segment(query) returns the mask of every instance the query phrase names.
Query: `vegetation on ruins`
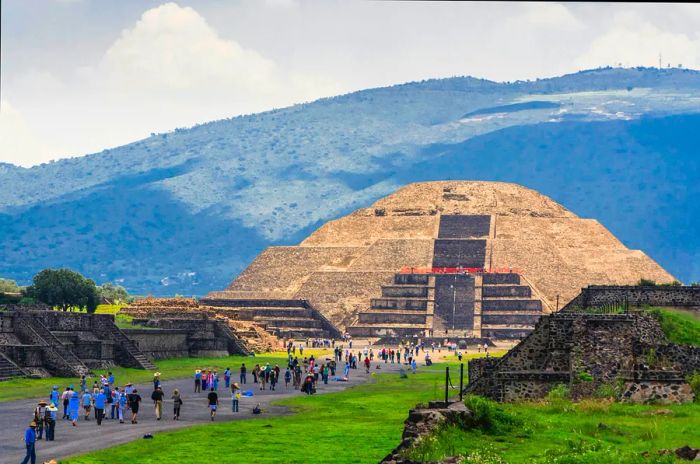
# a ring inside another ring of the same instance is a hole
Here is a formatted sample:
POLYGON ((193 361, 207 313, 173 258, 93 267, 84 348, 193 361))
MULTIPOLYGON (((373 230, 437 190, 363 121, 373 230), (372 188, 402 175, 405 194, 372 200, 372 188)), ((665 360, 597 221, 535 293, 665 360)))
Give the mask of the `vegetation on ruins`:
POLYGON ((7 279, 3 278, 0 278, 0 293, 19 293, 21 289, 14 280, 7 279))
POLYGON ((684 311, 656 308, 652 308, 648 310, 658 319, 664 333, 670 342, 678 344, 687 344, 696 346, 700 346, 700 315, 688 311, 684 311))
POLYGON ((26 292, 29 297, 53 307, 66 311, 72 308, 84 309, 90 313, 94 313, 99 302, 99 294, 94 281, 86 278, 74 271, 67 269, 45 269, 36 275, 31 286, 27 288, 26 292))

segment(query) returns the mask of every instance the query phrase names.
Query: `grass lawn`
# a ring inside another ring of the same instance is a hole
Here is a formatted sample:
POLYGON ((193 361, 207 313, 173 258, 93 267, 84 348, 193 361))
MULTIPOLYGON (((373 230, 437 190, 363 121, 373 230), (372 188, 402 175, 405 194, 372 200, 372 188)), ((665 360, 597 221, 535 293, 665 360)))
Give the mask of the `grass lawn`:
POLYGON ((399 443, 408 410, 419 403, 443 397, 444 365, 435 364, 429 368, 421 367, 416 375, 408 374, 408 378, 401 379, 398 374, 375 375, 376 382, 360 385, 338 393, 311 396, 302 395, 276 403, 290 406, 296 413, 290 416, 255 419, 197 426, 173 432, 159 434, 152 440, 138 440, 128 444, 74 458, 63 462, 78 463, 112 463, 121 462, 156 463, 168 462, 199 463, 205 455, 218 462, 281 463, 377 463, 399 443))
POLYGON ((515 420, 515 424, 500 430, 486 431, 481 429, 465 430, 447 426, 409 454, 415 461, 434 460, 459 454, 470 457, 467 462, 500 463, 654 463, 677 462, 671 457, 660 457, 656 452, 663 448, 676 448, 687 444, 696 448, 700 443, 700 403, 666 406, 621 404, 597 400, 587 400, 576 404, 563 400, 550 402, 504 404, 496 407, 515 420), (651 455, 646 458, 640 454, 648 450, 651 455), (660 410, 663 414, 653 414, 660 410))
POLYGON ((700 315, 696 312, 662 308, 651 308, 650 311, 659 321, 663 331, 672 343, 683 344, 688 344, 696 346, 700 346, 700 315))
MULTIPOLYGON (((159 360, 155 362, 163 380, 193 376, 196 368, 217 369, 221 375, 227 366, 236 374, 244 361, 249 368, 258 363, 286 364, 286 352, 274 352, 257 355, 253 357, 239 356, 231 356, 215 358, 178 358, 159 360)), ((29 379, 23 378, 0 382, 0 402, 26 398, 43 397, 47 398, 53 385, 59 385, 61 392, 69 385, 79 386, 79 379, 74 377, 66 378, 58 377, 41 379, 29 379)), ((129 368, 115 367, 110 369, 94 369, 94 377, 88 378, 88 385, 92 385, 93 381, 110 371, 114 374, 117 385, 121 386, 128 382, 141 383, 152 381, 153 371, 129 368)), ((304 349, 304 357, 313 353, 315 357, 331 353, 331 350, 315 349, 304 349)))
MULTIPOLYGON (((437 364, 403 380, 394 374, 377 374, 375 383, 360 385, 338 393, 311 397, 301 396, 277 402, 293 409, 296 413, 287 417, 265 418, 197 426, 173 432, 159 434, 152 440, 138 440, 131 443, 69 459, 69 463, 161 462, 196 463, 208 455, 220 462, 349 463, 377 463, 399 443, 408 411, 418 403, 441 398, 445 364, 437 364)), ((668 406, 614 404, 599 400, 577 403, 561 400, 554 403, 524 403, 500 405, 507 417, 514 417, 514 425, 504 431, 487 432, 480 430, 465 431, 454 428, 445 429, 410 456, 418 461, 439 459, 454 454, 472 455, 467 462, 490 463, 641 463, 674 462, 672 458, 642 458, 640 453, 685 445, 697 446, 700 441, 700 404, 668 406), (671 410, 671 414, 653 414, 661 408, 671 410)))

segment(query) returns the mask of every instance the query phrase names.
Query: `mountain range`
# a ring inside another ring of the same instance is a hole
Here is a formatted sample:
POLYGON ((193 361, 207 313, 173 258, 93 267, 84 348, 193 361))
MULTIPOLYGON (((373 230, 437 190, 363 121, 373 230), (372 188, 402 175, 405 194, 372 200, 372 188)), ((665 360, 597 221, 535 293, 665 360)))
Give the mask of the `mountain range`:
POLYGON ((25 168, 0 163, 0 276, 27 284, 35 273, 46 267, 70 267, 99 282, 117 282, 136 294, 201 294, 225 287, 266 245, 295 244, 323 223, 370 203, 409 182, 445 179, 494 180, 518 183, 547 195, 582 217, 596 218, 630 248, 641 249, 685 283, 700 280, 700 82, 700 72, 686 69, 602 68, 546 79, 500 83, 468 77, 427 80, 358 92, 258 114, 237 117, 176 130, 102 152, 25 168))

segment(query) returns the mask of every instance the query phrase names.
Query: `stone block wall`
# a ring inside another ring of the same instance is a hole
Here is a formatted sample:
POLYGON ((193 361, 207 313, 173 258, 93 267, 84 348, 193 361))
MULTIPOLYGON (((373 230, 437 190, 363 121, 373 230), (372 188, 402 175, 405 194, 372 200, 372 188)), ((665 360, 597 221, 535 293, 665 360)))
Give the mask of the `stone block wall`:
POLYGON ((674 286, 592 286, 581 289, 581 294, 564 307, 561 311, 575 311, 579 308, 597 307, 621 304, 626 301, 632 306, 687 307, 700 307, 700 287, 674 286))
MULTIPOLYGON (((127 329, 123 331, 138 345, 139 349, 153 359, 160 359, 182 357, 186 357, 190 355, 190 348, 188 342, 188 330, 136 329, 127 329)), ((228 355, 227 351, 224 355, 228 355)))

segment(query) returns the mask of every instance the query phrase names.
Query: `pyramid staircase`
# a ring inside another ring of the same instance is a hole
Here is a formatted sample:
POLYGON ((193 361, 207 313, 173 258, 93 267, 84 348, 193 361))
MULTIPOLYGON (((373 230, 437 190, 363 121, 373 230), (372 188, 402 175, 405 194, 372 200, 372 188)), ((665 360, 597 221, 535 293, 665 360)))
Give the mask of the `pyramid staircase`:
POLYGON ((31 313, 27 313, 17 312, 14 321, 15 326, 18 334, 22 339, 23 343, 43 346, 42 347, 45 362, 52 370, 60 375, 67 376, 75 376, 88 375, 91 371, 80 359, 55 336, 51 332, 45 325, 36 318, 32 317, 31 313))
POLYGON ((105 316, 98 319, 95 326, 95 330, 104 338, 113 341, 119 356, 120 364, 130 367, 156 371, 157 367, 153 363, 123 331, 114 323, 114 319, 110 316, 105 316))
POLYGON ((481 332, 484 337, 499 339, 522 339, 533 330, 543 312, 542 301, 532 298, 532 290, 530 286, 522 283, 520 274, 515 273, 485 273, 482 278, 481 299, 481 332))

